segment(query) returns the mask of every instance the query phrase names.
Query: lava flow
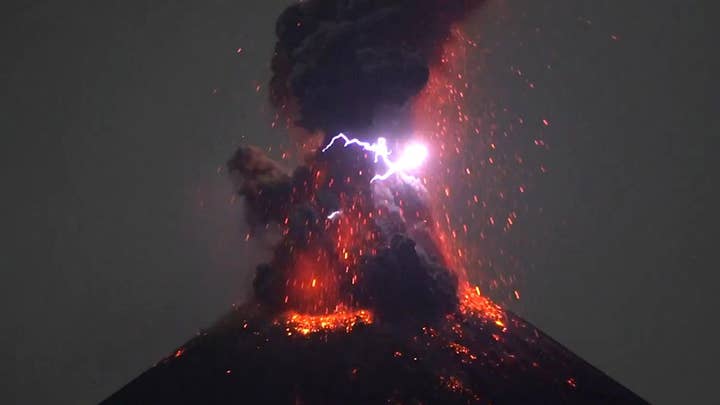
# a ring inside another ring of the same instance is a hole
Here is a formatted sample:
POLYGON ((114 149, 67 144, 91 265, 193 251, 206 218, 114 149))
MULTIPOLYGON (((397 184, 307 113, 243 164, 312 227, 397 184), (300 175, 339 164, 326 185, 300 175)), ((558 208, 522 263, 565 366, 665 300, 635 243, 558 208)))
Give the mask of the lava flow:
POLYGON ((294 332, 305 335, 322 331, 331 331, 339 329, 344 329, 349 334, 357 323, 372 324, 372 313, 366 310, 349 310, 346 308, 337 308, 333 313, 326 315, 309 315, 290 312, 287 316, 286 322, 288 337, 294 332))

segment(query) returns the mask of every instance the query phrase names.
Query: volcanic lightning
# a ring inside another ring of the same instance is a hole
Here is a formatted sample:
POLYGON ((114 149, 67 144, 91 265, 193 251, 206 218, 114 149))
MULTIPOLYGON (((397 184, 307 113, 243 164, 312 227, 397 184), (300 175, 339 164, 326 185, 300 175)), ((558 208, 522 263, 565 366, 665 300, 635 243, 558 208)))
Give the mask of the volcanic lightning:
POLYGON ((502 112, 465 108, 473 92, 471 72, 481 71, 466 61, 469 48, 479 46, 456 27, 485 0, 305 0, 293 3, 279 16, 269 91, 276 114, 273 129, 283 122, 300 143, 303 162, 290 171, 255 147, 242 145, 228 162, 228 172, 244 205, 247 224, 257 234, 277 231, 271 259, 256 268, 251 302, 239 307, 108 400, 106 404, 224 404, 235 403, 310 404, 441 403, 445 404, 608 403, 641 404, 646 403, 516 316, 494 303, 481 289, 493 290, 512 276, 485 277, 482 266, 498 274, 509 255, 494 241, 518 221, 516 197, 527 189, 524 183, 508 185, 526 167, 538 167, 510 147, 522 139, 511 135, 514 127, 525 123, 525 118, 502 112), (398 137, 350 138, 339 130, 352 134, 402 132, 421 133, 424 142, 397 143, 398 137), (432 153, 434 174, 419 181, 413 178, 432 153), (450 209, 454 206, 468 206, 456 214, 450 209))
POLYGON ((381 159, 386 168, 385 172, 381 174, 377 174, 369 181, 372 183, 379 180, 386 180, 393 175, 396 174, 407 176, 405 172, 418 169, 428 157, 429 152, 426 146, 419 143, 412 143, 405 148, 402 154, 398 159, 394 161, 390 159, 391 152, 388 147, 386 138, 380 137, 373 143, 362 141, 356 138, 349 138, 345 134, 341 133, 331 139, 331 141, 321 150, 324 152, 331 148, 336 141, 340 140, 344 141, 344 147, 351 145, 357 145, 361 147, 365 150, 374 154, 374 163, 381 159))
POLYGON ((364 142, 356 138, 348 138, 345 134, 341 133, 331 139, 327 146, 322 149, 322 152, 325 152, 332 147, 335 141, 342 139, 345 142, 344 147, 354 144, 361 146, 365 150, 374 153, 374 162, 377 163, 379 156, 386 160, 391 153, 387 147, 387 140, 383 137, 379 137, 375 143, 364 142))

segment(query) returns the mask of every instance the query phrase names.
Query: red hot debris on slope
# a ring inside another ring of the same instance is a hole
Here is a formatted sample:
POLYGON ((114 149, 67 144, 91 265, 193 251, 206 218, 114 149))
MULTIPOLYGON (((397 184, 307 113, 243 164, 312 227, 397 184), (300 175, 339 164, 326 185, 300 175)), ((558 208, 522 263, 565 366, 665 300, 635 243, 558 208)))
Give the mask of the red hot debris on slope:
POLYGON ((216 325, 182 347, 182 356, 171 356, 145 373, 108 399, 104 404, 298 404, 642 404, 646 402, 511 313, 494 308, 496 317, 482 316, 492 304, 479 297, 482 302, 471 303, 466 311, 455 311, 436 324, 399 327, 395 324, 375 321, 363 312, 346 312, 344 317, 306 316, 293 314, 284 322, 276 320, 273 314, 253 305, 235 310, 216 325), (478 306, 479 312, 468 309, 478 306))

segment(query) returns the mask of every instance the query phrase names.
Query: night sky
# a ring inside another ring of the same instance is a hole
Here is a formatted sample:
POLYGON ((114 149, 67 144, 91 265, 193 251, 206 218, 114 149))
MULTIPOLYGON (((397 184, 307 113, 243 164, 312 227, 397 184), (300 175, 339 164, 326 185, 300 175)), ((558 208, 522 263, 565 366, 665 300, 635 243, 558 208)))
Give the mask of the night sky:
MULTIPOLYGON (((231 203, 232 187, 221 168, 240 143, 276 147, 286 139, 282 131, 270 129, 273 111, 267 104, 266 86, 274 41, 274 21, 289 1, 160 1, 144 4, 113 1, 77 1, 57 3, 17 2, 4 6, 0 17, 1 43, 2 225, 0 301, 0 404, 92 404, 108 396, 247 296, 255 265, 267 256, 255 245, 247 244, 239 203, 231 203)), ((518 222, 508 248, 521 260, 522 298, 510 307, 597 367, 655 404, 710 403, 716 392, 719 335, 715 312, 719 307, 717 255, 710 253, 716 239, 715 159, 711 156, 720 128, 719 63, 709 7, 700 1, 489 0, 490 5, 465 24, 489 47, 484 75, 477 80, 485 96, 531 119, 546 117, 553 123, 544 136, 550 148, 541 159, 550 172, 535 179, 526 204, 542 213, 518 222), (520 67, 536 84, 533 92, 509 67, 520 67)))

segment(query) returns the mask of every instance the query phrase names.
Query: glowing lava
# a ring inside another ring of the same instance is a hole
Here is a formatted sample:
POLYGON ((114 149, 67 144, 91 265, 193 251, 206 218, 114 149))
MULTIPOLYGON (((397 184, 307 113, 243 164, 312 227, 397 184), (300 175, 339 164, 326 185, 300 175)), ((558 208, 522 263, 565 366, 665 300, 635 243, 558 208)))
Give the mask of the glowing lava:
POLYGON ((386 138, 380 137, 373 143, 362 141, 356 138, 349 138, 344 134, 340 133, 331 139, 331 141, 321 151, 326 152, 337 141, 343 139, 345 148, 350 145, 357 145, 361 147, 365 150, 374 154, 374 162, 378 164, 378 159, 382 159, 386 167, 386 171, 382 174, 377 174, 371 179, 371 183, 378 180, 385 180, 395 174, 408 175, 404 172, 416 170, 424 163, 428 156, 429 152, 426 146, 419 143, 413 143, 407 146, 398 160, 394 161, 390 159, 391 152, 388 148, 386 138))
POLYGON ((303 314, 295 312, 288 313, 285 318, 286 332, 290 335, 297 333, 304 336, 322 331, 327 331, 344 330, 349 333, 358 323, 369 324, 373 323, 373 313, 365 309, 353 310, 340 306, 333 313, 325 315, 319 315, 303 314))

